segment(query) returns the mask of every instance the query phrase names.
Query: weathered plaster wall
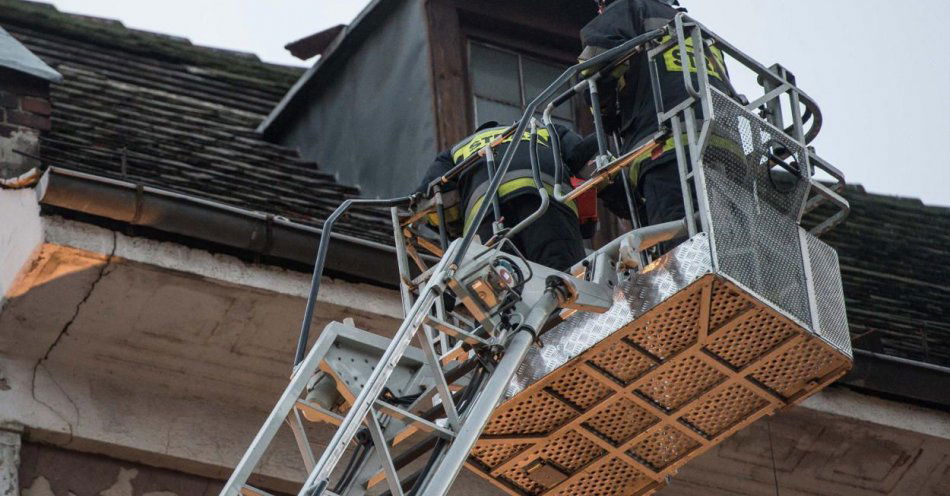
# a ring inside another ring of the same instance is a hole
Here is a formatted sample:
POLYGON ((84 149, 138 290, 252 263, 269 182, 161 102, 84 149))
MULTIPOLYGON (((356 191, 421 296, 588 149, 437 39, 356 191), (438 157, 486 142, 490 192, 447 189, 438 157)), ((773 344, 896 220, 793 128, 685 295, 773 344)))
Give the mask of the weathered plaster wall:
MULTIPOLYGON (((892 414, 907 413, 907 428, 918 428, 912 407, 854 394, 851 415, 833 415, 802 407, 796 407, 761 420, 685 466, 659 496, 772 496, 945 496, 950 494, 950 440, 907 429, 890 427, 854 418, 860 411, 887 408, 892 414)), ((818 394, 835 402, 838 391, 831 389, 818 394)), ((933 419, 942 418, 943 425, 950 424, 947 413, 933 412, 933 419)))
MULTIPOLYGON (((950 441, 900 429, 886 427, 855 419, 798 407, 769 418, 763 419, 729 439, 712 451, 693 461, 671 479, 669 487, 660 492, 660 496, 845 496, 946 496, 950 487, 950 441)), ((129 457, 110 458, 24 442, 19 477, 24 496, 154 496, 214 495, 221 484, 212 479, 131 462, 129 457)), ((478 495, 501 494, 464 471, 451 495, 478 495)))
MULTIPOLYGON (((26 423, 28 439, 79 452, 102 454, 119 459, 220 480, 226 479, 266 417, 267 412, 280 393, 279 386, 267 391, 227 388, 218 393, 230 393, 231 399, 191 394, 167 384, 162 385, 147 381, 136 382, 109 374, 98 375, 84 366, 48 361, 34 373, 34 361, 0 359, 0 365, 9 376, 11 390, 0 392, 0 422, 13 416, 15 422, 26 423)), ((302 482, 304 475, 301 459, 288 429, 282 429, 273 449, 268 452, 260 468, 263 477, 251 479, 255 485, 273 491, 291 491, 295 488, 288 481, 302 482)), ((489 484, 471 473, 465 472, 459 477, 458 495, 496 494, 489 484)), ((333 433, 325 424, 308 424, 308 436, 313 442, 313 450, 320 453, 333 433)), ((175 376, 170 379, 175 384, 185 380, 201 382, 201 377, 182 378, 175 376)), ((34 482, 21 472, 21 486, 30 487, 34 482)), ((46 470, 56 471, 56 465, 47 465, 46 470)))
MULTIPOLYGON (((0 372, 9 388, 0 392, 0 425, 24 425, 28 438, 81 452, 105 454, 121 459, 217 479, 228 476, 285 386, 309 283, 309 275, 251 264, 178 245, 131 237, 92 226, 55 218, 43 218, 45 243, 16 287, 17 295, 0 314, 0 372)), ((352 317, 357 325, 382 335, 394 331, 402 309, 396 292, 370 286, 325 279, 313 324, 314 338, 328 321, 352 317)), ((289 433, 285 433, 280 447, 269 454, 262 466, 264 488, 279 489, 303 477, 302 465, 289 433)), ((322 425, 311 426, 315 450, 319 451, 331 433, 322 425)), ((464 477, 473 494, 483 494, 488 485, 470 474, 464 477)))
POLYGON ((102 456, 76 452, 29 442, 22 446, 21 479, 21 496, 210 496, 218 494, 222 484, 215 480, 102 456))
MULTIPOLYGON (((43 244, 13 288, 15 295, 0 313, 0 428, 23 428, 27 442, 56 445, 21 464, 20 484, 28 496, 202 495, 207 479, 223 479, 229 474, 286 383, 309 276, 254 264, 169 243, 155 242, 57 218, 42 219, 43 244), (157 467, 181 473, 190 483, 146 484, 157 467), (96 484, 70 478, 85 469, 103 474, 96 484), (91 454, 109 455, 90 465, 73 461, 91 454)), ((950 414, 872 398, 842 389, 829 389, 788 412, 759 423, 687 466, 663 495, 773 495, 776 477, 783 495, 946 495, 950 486, 950 414)), ((313 326, 318 331, 327 321, 353 317, 358 325, 384 335, 393 330, 401 314, 396 292, 327 279, 313 326)), ((303 477, 300 459, 289 432, 283 432, 279 447, 267 455, 257 485, 284 492, 303 477)), ((452 494, 497 494, 496 490, 473 474, 463 472, 452 494)), ((310 426, 314 450, 320 452, 332 432, 324 425, 310 426)))
POLYGON ((0 189, 0 309, 2 309, 17 278, 21 275, 26 264, 39 248, 43 240, 43 228, 35 193, 33 189, 8 190, 0 189))
MULTIPOLYGON (((843 388, 830 388, 805 400, 799 407, 806 409, 865 422, 876 425, 934 437, 950 441, 950 413, 909 404, 887 400, 862 394, 843 388)), ((947 495, 950 495, 950 487, 948 487, 947 495)))

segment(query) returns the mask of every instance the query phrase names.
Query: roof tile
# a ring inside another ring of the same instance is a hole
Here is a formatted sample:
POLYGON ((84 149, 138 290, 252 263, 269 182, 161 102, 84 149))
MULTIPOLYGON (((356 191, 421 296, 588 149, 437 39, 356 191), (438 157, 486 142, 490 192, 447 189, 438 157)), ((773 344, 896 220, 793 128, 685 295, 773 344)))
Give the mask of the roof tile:
MULTIPOLYGON (((950 259, 947 248, 950 244, 950 208, 924 205, 920 200, 868 193, 859 186, 849 186, 844 194, 851 204, 852 213, 844 223, 828 233, 822 238, 838 250, 849 321, 855 347, 918 361, 950 366, 950 259)), ((820 216, 829 212, 820 210, 806 219, 806 224, 817 222, 820 216)))
MULTIPOLYGON (((296 151, 263 141, 254 129, 299 76, 303 70, 260 62, 255 55, 196 46, 183 38, 125 28, 119 21, 62 13, 50 5, 14 0, 0 0, 0 24, 25 46, 64 75, 65 81, 51 88, 53 128, 44 143, 43 158, 55 165, 108 177, 129 179, 154 187, 190 194, 252 210, 269 212, 306 224, 318 226, 340 202, 359 193, 357 188, 337 183, 332 175, 320 171, 315 163, 303 160, 296 151), (125 157, 125 176, 122 170, 123 153, 125 157)), ((386 242, 391 241, 388 212, 366 208, 340 220, 338 231, 365 239, 386 242)))

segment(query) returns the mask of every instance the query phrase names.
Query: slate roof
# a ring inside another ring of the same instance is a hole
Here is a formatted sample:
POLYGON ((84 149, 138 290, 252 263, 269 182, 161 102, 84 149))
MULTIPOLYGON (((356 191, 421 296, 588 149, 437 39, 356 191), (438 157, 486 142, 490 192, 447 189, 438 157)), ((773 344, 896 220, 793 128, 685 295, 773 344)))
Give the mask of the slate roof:
POLYGON ((824 235, 822 239, 838 249, 849 321, 855 348, 950 367, 950 208, 924 205, 920 200, 868 193, 861 186, 849 186, 844 194, 851 204, 852 213, 846 222, 824 235))
MULTIPOLYGON (((301 69, 263 63, 254 55, 197 46, 182 38, 129 29, 117 21, 63 13, 51 5, 14 0, 0 0, 0 24, 14 37, 64 76, 63 83, 51 86, 53 130, 45 135, 43 158, 53 165, 114 178, 124 178, 143 184, 286 217, 297 222, 317 225, 346 197, 358 195, 358 189, 337 183, 333 176, 320 171, 317 164, 302 160, 296 151, 263 141, 254 130, 302 73, 301 69)), ((338 224, 337 231, 371 240, 389 242, 388 211, 357 210, 338 224)))

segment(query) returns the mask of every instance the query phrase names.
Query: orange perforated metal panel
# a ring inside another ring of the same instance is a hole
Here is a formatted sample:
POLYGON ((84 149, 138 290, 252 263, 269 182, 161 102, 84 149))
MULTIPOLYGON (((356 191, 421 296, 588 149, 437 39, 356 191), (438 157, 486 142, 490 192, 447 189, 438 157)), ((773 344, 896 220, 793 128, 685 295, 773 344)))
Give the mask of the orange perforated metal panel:
POLYGON ((500 405, 471 455, 470 467, 515 495, 648 495, 663 487, 665 479, 687 462, 759 418, 805 398, 848 371, 850 358, 726 278, 708 273, 645 313, 621 327, 594 346, 500 405), (541 462, 568 476, 545 485, 526 471, 541 462))

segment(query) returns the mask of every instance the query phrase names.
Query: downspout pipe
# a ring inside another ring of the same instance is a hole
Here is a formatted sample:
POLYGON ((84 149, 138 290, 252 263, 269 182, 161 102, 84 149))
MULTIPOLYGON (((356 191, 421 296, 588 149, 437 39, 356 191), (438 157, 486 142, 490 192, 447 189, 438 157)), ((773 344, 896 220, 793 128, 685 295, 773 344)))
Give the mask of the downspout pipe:
MULTIPOLYGON (((56 207, 135 226, 140 226, 220 245, 240 251, 310 265, 315 262, 317 242, 322 234, 321 229, 262 212, 244 209, 209 200, 129 182, 56 167, 48 167, 36 190, 41 204, 56 207)), ((332 232, 333 249, 328 252, 326 266, 330 272, 381 286, 396 287, 399 283, 394 246, 332 232)))

